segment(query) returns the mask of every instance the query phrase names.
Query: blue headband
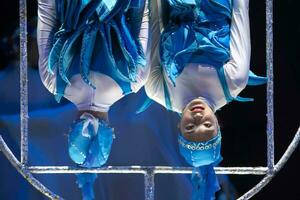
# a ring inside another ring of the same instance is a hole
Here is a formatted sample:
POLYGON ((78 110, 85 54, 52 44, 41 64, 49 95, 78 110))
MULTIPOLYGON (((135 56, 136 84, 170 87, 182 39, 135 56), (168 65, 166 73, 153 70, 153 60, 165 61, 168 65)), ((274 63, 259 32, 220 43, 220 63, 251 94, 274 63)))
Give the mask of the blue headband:
POLYGON ((179 148, 180 154, 184 157, 188 164, 189 164, 194 167, 198 167, 213 164, 213 165, 218 164, 221 160, 222 158, 220 153, 221 149, 221 132, 219 131, 217 135, 215 137, 208 141, 204 142, 192 142, 188 141, 181 135, 178 136, 179 148))

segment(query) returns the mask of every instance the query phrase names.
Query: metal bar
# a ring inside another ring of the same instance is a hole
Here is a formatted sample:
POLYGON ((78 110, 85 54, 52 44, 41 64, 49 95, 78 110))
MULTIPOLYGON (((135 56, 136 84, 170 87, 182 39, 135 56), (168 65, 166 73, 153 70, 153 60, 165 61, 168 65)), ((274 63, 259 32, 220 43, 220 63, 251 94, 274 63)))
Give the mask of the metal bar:
POLYGON ((105 167, 88 169, 65 166, 33 166, 35 167, 30 167, 26 168, 32 173, 39 174, 70 174, 89 173, 95 173, 114 174, 145 174, 146 170, 143 168, 138 166, 134 167, 127 167, 119 166, 121 167, 109 166, 105 167))
POLYGON ((300 141, 300 127, 299 127, 297 132, 296 135, 295 135, 293 140, 288 147, 284 154, 275 166, 275 171, 276 173, 281 170, 281 169, 285 164, 288 160, 292 154, 296 149, 297 148, 300 141))
POLYGON ((155 181, 154 183, 155 174, 153 169, 149 169, 151 170, 147 170, 145 175, 144 176, 145 192, 145 200, 154 200, 155 192, 154 194, 155 190, 155 181))
POLYGON ((274 167, 274 115, 273 111, 274 107, 273 100, 274 91, 273 82, 273 0, 266 0, 266 52, 267 72, 267 76, 268 80, 267 85, 267 165, 270 171, 273 171, 274 167))
MULTIPOLYGON (((119 167, 110 166, 102 168, 91 170, 93 171, 72 168, 72 172, 69 167, 41 167, 36 166, 27 168, 33 173, 82 173, 86 172, 97 173, 141 173, 145 174, 145 200, 154 200, 154 192, 155 184, 154 180, 155 174, 192 174, 192 168, 188 167, 175 167, 159 166, 147 167, 143 166, 119 167)), ((216 167, 215 169, 217 174, 249 174, 262 175, 268 173, 258 184, 238 199, 239 200, 244 200, 249 199, 252 197, 264 188, 281 169, 285 164, 297 147, 300 141, 300 126, 293 140, 289 146, 284 154, 279 161, 275 166, 273 171, 268 171, 268 168, 264 167, 216 167)))
MULTIPOLYGON (((173 167, 157 166, 153 167, 137 166, 132 166, 128 167, 124 166, 117 167, 111 166, 92 169, 86 169, 64 166, 36 166, 26 167, 28 160, 28 102, 27 51, 27 9, 26 0, 19 0, 20 16, 20 104, 21 110, 20 114, 21 120, 21 164, 15 157, 0 136, 0 149, 12 164, 24 177, 32 185, 43 194, 52 199, 63 199, 53 193, 33 177, 31 173, 43 174, 87 173, 135 173, 144 174, 145 182, 145 200, 154 200, 154 196, 155 182, 154 183, 155 174, 191 174, 193 169, 189 167, 173 167)), ((273 84, 273 0, 266 0, 266 55, 268 84, 267 85, 267 167, 216 167, 215 169, 217 174, 241 174, 263 175, 268 174, 257 185, 241 197, 240 196, 239 200, 249 199, 261 190, 266 185, 267 185, 276 174, 285 164, 299 143, 300 137, 300 129, 299 129, 287 150, 278 163, 274 167, 274 118, 273 107, 274 109, 273 98, 274 91, 273 84)))
MULTIPOLYGON (((129 166, 131 167, 122 166, 118 167, 112 166, 89 170, 84 170, 79 168, 75 168, 64 166, 34 166, 25 168, 25 166, 21 167, 20 163, 18 161, 14 156, 6 145, 1 136, 0 137, 0 150, 4 152, 4 153, 7 158, 13 165, 30 183, 40 191, 48 190, 43 188, 44 186, 39 183, 30 173, 44 174, 63 173, 63 174, 68 173, 134 173, 145 174, 145 191, 145 195, 146 199, 153 200, 154 192, 154 178, 155 174, 192 174, 192 168, 188 167, 178 167, 156 166, 151 167, 139 166, 129 166), (146 192, 147 187, 148 187, 147 191, 153 191, 153 193, 146 192)), ((275 170, 270 173, 260 182, 253 188, 241 197, 240 196, 239 200, 243 200, 251 198, 270 182, 271 180, 276 174, 284 165, 298 146, 300 139, 300 126, 293 140, 280 160, 275 166, 275 170)), ((218 174, 249 174, 262 175, 267 173, 268 169, 267 167, 216 167, 215 169, 218 174)), ((55 199, 55 194, 52 194, 53 198, 51 199, 55 199)), ((45 192, 41 192, 49 197, 45 192)), ((60 197, 56 196, 58 200, 60 197)))
POLYGON ((254 187, 249 191, 239 198, 237 199, 240 200, 245 200, 249 199, 259 192, 264 187, 270 182, 273 177, 273 174, 272 173, 266 176, 254 187))
MULTIPOLYGON (((214 169, 217 175, 218 174, 227 174, 246 175, 265 175, 267 172, 268 168, 266 167, 215 167, 214 169)), ((157 170, 155 167, 155 174, 192 174, 193 172, 193 168, 187 167, 159 167, 157 170)))
POLYGON ((60 200, 62 200, 62 198, 52 192, 46 187, 36 179, 34 178, 30 172, 30 171, 27 170, 26 167, 19 162, 11 151, 6 144, 3 139, 1 135, 0 136, 0 149, 4 154, 5 156, 16 169, 30 184, 44 195, 51 199, 60 200))
POLYGON ((26 0, 19 0, 20 30, 20 116, 21 126, 20 124, 21 132, 21 163, 23 164, 27 164, 28 158, 28 86, 27 65, 28 67, 27 60, 27 9, 26 0))
MULTIPOLYGON (((114 173, 119 174, 123 173, 140 174, 146 174, 150 170, 152 170, 154 174, 192 174, 193 168, 189 167, 179 167, 157 166, 153 167, 139 166, 110 166, 98 168, 88 169, 64 166, 31 166, 27 168, 31 173, 40 174, 66 174, 89 173, 114 173)), ((229 174, 250 175, 248 174, 257 175, 265 175, 269 169, 266 167, 216 167, 215 170, 217 174, 229 174)))
POLYGON ((244 200, 249 199, 252 197, 264 188, 272 179, 281 169, 285 164, 297 147, 299 143, 300 139, 300 126, 293 140, 287 149, 284 154, 274 168, 275 170, 271 172, 271 173, 264 177, 265 178, 261 181, 254 187, 238 199, 239 200, 244 200))

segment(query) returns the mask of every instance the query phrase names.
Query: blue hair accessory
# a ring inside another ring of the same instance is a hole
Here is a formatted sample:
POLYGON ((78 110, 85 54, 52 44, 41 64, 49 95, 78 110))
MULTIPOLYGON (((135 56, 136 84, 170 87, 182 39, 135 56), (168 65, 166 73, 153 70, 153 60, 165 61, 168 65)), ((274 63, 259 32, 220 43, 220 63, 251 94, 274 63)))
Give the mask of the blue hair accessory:
MULTIPOLYGON (((69 143, 69 155, 74 162, 80 167, 87 168, 94 168, 103 166, 106 162, 109 156, 111 150, 111 146, 114 138, 113 128, 108 125, 106 121, 97 119, 92 115, 88 113, 83 113, 78 121, 75 122, 69 136, 68 145, 69 143)), ((82 195, 84 200, 89 200, 94 199, 93 183, 94 183, 98 175, 94 174, 77 174, 77 182, 78 186, 82 191, 82 195)))
POLYGON ((192 180, 193 189, 192 200, 211 200, 215 199, 215 194, 220 188, 217 177, 214 171, 214 166, 218 165, 222 158, 220 153, 221 149, 221 132, 219 131, 217 135, 209 141, 203 142, 194 142, 188 141, 180 134, 178 140, 179 144, 179 148, 180 154, 185 158, 186 162, 195 168, 192 175, 191 182, 192 180))
POLYGON ((208 141, 204 142, 194 142, 188 141, 181 135, 180 134, 178 140, 179 144, 179 149, 180 153, 191 166, 198 167, 211 164, 212 164, 221 160, 222 158, 220 154, 221 146, 221 132, 219 131, 217 135, 215 137, 208 141))

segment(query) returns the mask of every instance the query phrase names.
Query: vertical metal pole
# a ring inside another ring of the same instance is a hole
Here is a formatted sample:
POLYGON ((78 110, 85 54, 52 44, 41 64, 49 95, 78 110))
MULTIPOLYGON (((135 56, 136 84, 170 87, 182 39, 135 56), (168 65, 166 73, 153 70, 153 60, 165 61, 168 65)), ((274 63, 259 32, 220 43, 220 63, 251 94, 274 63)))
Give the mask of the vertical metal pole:
POLYGON ((267 149, 268 167, 270 172, 272 172, 274 168, 274 117, 273 108, 274 110, 273 99, 274 90, 273 85, 273 0, 266 0, 266 51, 267 73, 268 80, 267 87, 267 149))
POLYGON ((155 186, 154 177, 155 175, 153 170, 152 169, 148 169, 150 170, 147 170, 145 176, 144 174, 145 190, 145 200, 154 200, 154 194, 155 186))
POLYGON ((27 165, 28 157, 28 91, 27 64, 27 10, 26 0, 19 0, 20 30, 20 119, 21 125, 20 123, 21 131, 21 164, 25 165, 26 163, 27 165))

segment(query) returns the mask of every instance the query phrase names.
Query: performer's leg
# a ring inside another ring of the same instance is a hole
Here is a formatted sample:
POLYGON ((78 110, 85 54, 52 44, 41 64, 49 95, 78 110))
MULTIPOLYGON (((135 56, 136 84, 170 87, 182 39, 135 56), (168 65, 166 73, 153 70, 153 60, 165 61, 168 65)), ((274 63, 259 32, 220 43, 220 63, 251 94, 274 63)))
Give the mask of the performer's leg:
POLYGON ((55 71, 53 75, 48 72, 48 58, 53 44, 52 43, 54 36, 55 32, 58 30, 58 26, 56 16, 55 1, 49 0, 38 0, 38 14, 37 35, 37 39, 39 54, 39 70, 42 82, 49 91, 54 94, 56 89, 56 77, 57 72, 55 71))

